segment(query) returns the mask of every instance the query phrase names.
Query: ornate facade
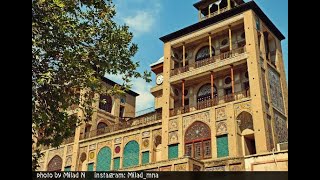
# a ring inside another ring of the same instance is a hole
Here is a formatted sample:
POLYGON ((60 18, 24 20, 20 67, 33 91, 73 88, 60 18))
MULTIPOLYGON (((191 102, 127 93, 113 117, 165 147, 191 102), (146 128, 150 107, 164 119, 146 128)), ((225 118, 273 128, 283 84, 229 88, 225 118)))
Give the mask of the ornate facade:
MULTIPOLYGON (((155 99, 155 111, 150 113, 135 117, 135 97, 139 95, 132 91, 128 91, 125 96, 119 96, 96 95, 99 99, 104 99, 107 103, 92 104, 98 110, 93 115, 91 121, 76 128, 74 137, 67 140, 57 149, 46 147, 42 148, 45 155, 40 161, 40 170, 57 171, 100 171, 123 170, 172 171, 226 171, 287 170, 288 152, 287 148, 288 138, 288 122, 287 87, 282 56, 281 41, 285 38, 281 33, 260 9, 254 1, 245 3, 241 0, 201 0, 193 5, 199 12, 199 22, 160 38, 164 45, 164 56, 151 66, 152 71, 156 74, 156 86, 150 89, 155 99)), ((104 79, 106 88, 115 85, 111 80, 104 79)), ((81 116, 81 111, 73 111, 81 116)))

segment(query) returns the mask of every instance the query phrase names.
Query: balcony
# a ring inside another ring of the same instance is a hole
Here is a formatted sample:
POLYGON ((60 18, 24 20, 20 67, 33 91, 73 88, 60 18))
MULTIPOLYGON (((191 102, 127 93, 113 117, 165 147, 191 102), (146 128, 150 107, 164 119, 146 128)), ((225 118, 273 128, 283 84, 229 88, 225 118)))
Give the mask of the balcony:
POLYGON ((125 122, 120 123, 109 126, 105 127, 107 128, 97 129, 80 135, 80 140, 91 138, 103 135, 114 132, 120 131, 125 129, 137 127, 141 125, 149 125, 154 123, 157 122, 162 119, 162 111, 155 111, 157 112, 152 112, 139 117, 133 118, 125 122))
POLYGON ((242 91, 227 95, 219 97, 216 97, 212 99, 210 98, 204 99, 201 101, 197 102, 196 106, 191 106, 177 107, 173 109, 170 110, 170 112, 169 116, 172 117, 178 115, 203 109, 210 107, 216 106, 217 105, 226 103, 242 99, 250 97, 250 91, 248 90, 244 90, 246 91, 242 91))
POLYGON ((238 48, 227 52, 216 55, 210 58, 199 61, 196 61, 196 62, 183 67, 177 68, 173 70, 171 70, 171 76, 173 76, 190 71, 194 70, 201 67, 211 64, 224 61, 225 60, 231 58, 233 58, 245 53, 246 51, 245 46, 238 48))

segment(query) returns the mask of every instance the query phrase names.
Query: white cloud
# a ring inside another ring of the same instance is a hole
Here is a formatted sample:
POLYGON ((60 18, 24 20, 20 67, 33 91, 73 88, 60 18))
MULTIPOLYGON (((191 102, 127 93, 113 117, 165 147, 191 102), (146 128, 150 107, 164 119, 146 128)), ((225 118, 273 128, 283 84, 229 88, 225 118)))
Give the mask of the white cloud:
POLYGON ((160 11, 161 11, 162 6, 161 5, 161 0, 136 0, 132 1, 124 0, 118 0, 114 2, 116 8, 116 12, 117 12, 116 18, 120 24, 124 23, 128 25, 130 29, 130 31, 134 33, 135 36, 138 36, 144 33, 150 32, 155 29, 157 24, 155 22, 158 20, 160 11))
POLYGON ((150 88, 152 87, 151 83, 148 83, 144 80, 140 78, 141 79, 135 79, 132 81, 133 87, 132 85, 132 90, 138 93, 139 95, 136 99, 136 111, 140 111, 154 106, 154 97, 150 92, 150 88))
MULTIPOLYGON (((136 112, 139 111, 147 109, 154 106, 154 98, 152 94, 150 92, 150 88, 152 88, 152 84, 150 83, 148 83, 144 80, 140 78, 138 79, 132 79, 131 83, 132 85, 131 91, 132 90, 140 95, 136 97, 136 112)), ((122 76, 123 75, 106 75, 106 77, 117 83, 121 84, 123 83, 122 76)))
POLYGON ((135 34, 139 34, 151 31, 152 28, 154 24, 155 20, 154 17, 155 19, 154 15, 149 12, 137 11, 134 16, 129 16, 125 18, 123 18, 123 21, 132 29, 135 34))

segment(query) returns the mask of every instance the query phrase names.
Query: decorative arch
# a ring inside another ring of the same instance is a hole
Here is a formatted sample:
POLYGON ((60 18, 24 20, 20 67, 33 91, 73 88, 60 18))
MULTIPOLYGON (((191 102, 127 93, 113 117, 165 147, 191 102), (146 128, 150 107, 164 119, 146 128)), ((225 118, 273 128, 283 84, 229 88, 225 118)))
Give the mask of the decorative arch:
POLYGON ((241 133, 246 129, 250 129, 250 130, 254 131, 253 123, 253 119, 251 114, 250 113, 246 111, 242 111, 237 117, 236 120, 237 118, 239 128, 241 133))
POLYGON ((97 158, 97 162, 96 171, 108 171, 110 170, 111 162, 111 149, 109 147, 105 146, 106 147, 101 148, 99 152, 98 153, 97 158))
POLYGON ((107 95, 100 95, 100 97, 99 108, 107 112, 111 113, 112 109, 112 100, 111 96, 107 95), (104 99, 105 103, 101 102, 102 101, 103 101, 104 99))
POLYGON ((87 158, 87 154, 84 152, 82 152, 80 156, 79 162, 78 165, 78 171, 83 171, 84 167, 86 167, 86 163, 85 163, 87 158))
POLYGON ((198 159, 203 159, 210 158, 211 156, 211 131, 210 127, 206 124, 202 122, 198 121, 196 121, 189 126, 185 133, 184 139, 185 143, 185 154, 188 156, 198 159))
MULTIPOLYGON (((206 100, 211 99, 211 85, 212 84, 208 83, 203 85, 199 88, 197 95, 197 102, 200 102, 206 100)), ((216 98, 217 95, 217 89, 215 85, 214 86, 214 93, 213 93, 216 98)))
POLYGON ((256 154, 255 133, 254 135, 253 119, 252 116, 249 112, 245 111, 242 111, 237 117, 237 119, 239 130, 241 134, 242 143, 242 147, 243 155, 249 155, 256 154))
POLYGON ((56 155, 49 161, 47 171, 61 171, 62 167, 62 158, 60 156, 56 155))
POLYGON ((123 159, 123 166, 124 168, 139 165, 139 153, 140 155, 139 145, 136 140, 132 140, 127 143, 124 148, 123 159))
MULTIPOLYGON (((195 57, 195 61, 198 61, 206 59, 210 57, 210 52, 209 45, 208 45, 201 47, 197 52, 195 57)), ((211 46, 212 51, 211 55, 212 54, 213 57, 215 55, 215 51, 214 47, 211 46)))

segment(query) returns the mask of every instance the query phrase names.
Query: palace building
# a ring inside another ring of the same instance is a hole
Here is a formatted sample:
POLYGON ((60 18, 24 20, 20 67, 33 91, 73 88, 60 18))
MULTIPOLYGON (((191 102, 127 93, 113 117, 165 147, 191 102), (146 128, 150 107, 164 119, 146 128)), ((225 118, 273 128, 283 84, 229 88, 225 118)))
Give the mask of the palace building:
MULTIPOLYGON (((136 116, 135 111, 136 97, 140 95, 132 91, 127 91, 125 96, 95 96, 101 99, 106 99, 106 104, 100 103, 92 104, 97 111, 92 115, 92 120, 76 128, 74 137, 67 140, 58 148, 43 147, 44 156, 40 161, 39 171, 135 171, 139 170, 156 171, 288 171, 288 92, 281 46, 281 42, 285 37, 270 20, 254 1, 245 2, 241 0, 201 0, 193 5, 199 13, 199 21, 189 26, 159 38, 164 44, 163 57, 151 65, 151 69, 156 75, 156 85, 150 90, 155 99, 155 111, 136 116)), ((107 88, 117 83, 105 78, 104 83, 107 88)), ((81 111, 73 110, 81 117, 81 111)))

